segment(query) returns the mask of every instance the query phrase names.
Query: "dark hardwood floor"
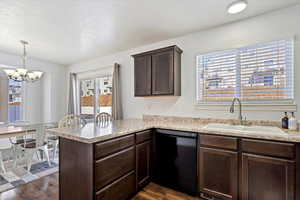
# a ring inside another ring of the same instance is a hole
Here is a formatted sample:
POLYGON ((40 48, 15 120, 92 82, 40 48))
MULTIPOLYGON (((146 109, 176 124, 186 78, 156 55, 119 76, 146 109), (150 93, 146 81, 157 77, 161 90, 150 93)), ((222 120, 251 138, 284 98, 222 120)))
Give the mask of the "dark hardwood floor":
POLYGON ((153 183, 150 183, 141 191, 133 198, 130 200, 204 200, 199 198, 198 198, 187 195, 180 192, 175 191, 158 185, 153 183))
MULTIPOLYGON (((0 200, 58 200, 58 175, 57 173, 45 177, 27 184, 22 185, 16 188, 9 191, 4 192, 0 194, 0 200)), ((146 187, 134 197, 133 196, 132 200, 202 200, 199 198, 192 197, 182 193, 171 190, 172 189, 165 188, 153 183, 151 183, 146 187)))

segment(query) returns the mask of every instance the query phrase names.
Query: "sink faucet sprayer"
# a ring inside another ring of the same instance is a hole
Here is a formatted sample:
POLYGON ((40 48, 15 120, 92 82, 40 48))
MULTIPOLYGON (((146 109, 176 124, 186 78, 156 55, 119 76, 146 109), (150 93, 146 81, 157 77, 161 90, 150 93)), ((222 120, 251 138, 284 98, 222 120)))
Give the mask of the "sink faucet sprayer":
POLYGON ((234 98, 232 101, 232 103, 230 109, 230 113, 234 113, 234 108, 235 102, 236 100, 239 104, 239 117, 238 115, 239 124, 241 125, 243 124, 242 109, 242 104, 240 99, 238 98, 234 98))

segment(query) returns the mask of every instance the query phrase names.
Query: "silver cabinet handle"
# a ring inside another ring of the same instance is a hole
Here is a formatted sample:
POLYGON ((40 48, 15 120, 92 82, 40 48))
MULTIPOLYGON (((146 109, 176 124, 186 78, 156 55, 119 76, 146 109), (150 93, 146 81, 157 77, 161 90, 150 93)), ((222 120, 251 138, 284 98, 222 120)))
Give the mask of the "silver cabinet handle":
POLYGON ((200 193, 200 197, 208 200, 217 200, 213 197, 210 197, 206 196, 202 193, 200 193))

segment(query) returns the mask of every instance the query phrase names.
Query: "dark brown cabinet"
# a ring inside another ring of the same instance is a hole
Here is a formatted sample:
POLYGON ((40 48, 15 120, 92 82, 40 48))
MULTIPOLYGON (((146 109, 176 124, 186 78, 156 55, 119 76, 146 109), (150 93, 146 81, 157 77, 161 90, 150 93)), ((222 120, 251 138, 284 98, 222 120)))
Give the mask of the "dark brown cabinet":
POLYGON ((181 56, 182 50, 175 46, 171 46, 164 48, 160 49, 142 53, 141 54, 133 55, 134 59, 134 69, 135 87, 135 96, 147 96, 164 95, 168 95, 181 96, 181 56))
POLYGON ((150 158, 151 152, 151 141, 146 141, 136 146, 136 150, 137 168, 137 187, 140 188, 144 186, 149 182, 150 176, 150 162, 151 156, 150 158))
POLYGON ((155 95, 159 95, 163 94, 164 95, 168 94, 172 95, 174 90, 174 78, 173 73, 174 75, 173 68, 173 57, 174 59, 173 51, 168 50, 152 54, 152 78, 153 76, 152 83, 152 94, 155 95))
POLYGON ((122 151, 109 156, 95 162, 95 184, 96 190, 98 190, 113 181, 125 174, 131 171, 135 170, 135 154, 134 147, 132 147, 122 151))
POLYGON ((139 55, 141 56, 136 56, 134 62, 134 66, 135 66, 134 71, 135 83, 134 81, 135 92, 135 96, 150 96, 151 94, 151 55, 139 55))
POLYGON ((216 149, 201 147, 199 152, 199 188, 201 193, 205 193, 203 195, 213 196, 223 200, 237 200, 238 192, 238 154, 239 153, 220 149, 216 149))
POLYGON ((263 156, 254 155, 248 154, 243 154, 242 159, 242 188, 241 186, 242 194, 242 200, 256 200, 260 199, 267 200, 294 200, 295 190, 295 165, 294 161, 292 161, 263 156))
POLYGON ((150 130, 145 130, 147 131, 143 131, 136 133, 136 170, 137 176, 136 174, 137 180, 137 188, 140 189, 149 183, 150 179, 150 175, 152 155, 151 150, 152 150, 151 145, 152 147, 152 131, 150 130))
POLYGON ((297 160, 299 152, 297 144, 290 143, 251 139, 203 134, 199 136, 199 156, 198 160, 199 174, 199 188, 200 196, 210 199, 233 200, 296 200, 299 192, 296 185, 298 184, 296 177, 298 173, 297 168, 300 164, 297 160))
MULTIPOLYGON (((195 186, 196 193, 199 193, 202 199, 229 200, 300 200, 300 143, 283 142, 208 134, 197 134, 197 147, 198 159, 191 164, 188 164, 190 158, 196 159, 196 141, 191 145, 187 141, 172 140, 158 139, 160 133, 177 135, 178 131, 155 129, 149 129, 95 143, 85 143, 64 138, 60 138, 59 195, 62 200, 68 199, 77 200, 85 199, 90 200, 127 200, 151 181, 155 181, 155 169, 172 164, 168 159, 159 159, 163 151, 156 147, 163 147, 176 154, 186 155, 184 162, 176 161, 177 168, 171 168, 178 172, 183 168, 188 169, 174 178, 180 178, 183 183, 189 183, 188 188, 195 186), (188 177, 189 171, 193 172, 194 181, 188 177), (188 145, 193 148, 193 154, 186 150, 188 145), (172 146, 178 142, 181 147, 172 146)), ((173 155, 168 152, 164 158, 173 155)), ((168 180, 174 177, 169 176, 168 180)), ((181 185, 176 190, 180 190, 181 185)))
POLYGON ((127 199, 132 196, 135 192, 135 175, 134 171, 133 171, 128 174, 124 176, 119 179, 101 190, 96 193, 96 200, 123 200, 127 199))

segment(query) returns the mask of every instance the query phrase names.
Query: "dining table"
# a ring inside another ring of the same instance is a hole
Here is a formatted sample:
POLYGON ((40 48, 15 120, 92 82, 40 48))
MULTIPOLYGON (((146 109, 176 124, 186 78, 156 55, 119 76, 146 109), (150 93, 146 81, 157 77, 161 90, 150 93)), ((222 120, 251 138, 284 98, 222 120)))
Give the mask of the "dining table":
POLYGON ((57 122, 52 122, 48 123, 28 123, 20 124, 12 123, 4 124, 0 125, 0 138, 9 138, 13 137, 20 136, 33 133, 36 131, 36 127, 40 126, 44 126, 47 130, 49 128, 53 128, 57 127, 57 122))
MULTIPOLYGON (((31 139, 37 140, 38 136, 38 134, 46 134, 42 136, 44 139, 46 135, 47 137, 45 129, 57 127, 57 123, 29 123, 31 122, 6 123, 0 122, 0 167, 2 172, 6 174, 6 169, 4 164, 4 160, 3 156, 5 155, 5 156, 9 155, 7 151, 13 150, 14 154, 13 158, 14 158, 15 162, 14 165, 18 164, 17 163, 17 154, 16 149, 12 146, 18 144, 18 141, 20 141, 24 140, 26 146, 26 141, 31 139), (45 131, 41 131, 41 127, 43 130, 45 131)), ((40 150, 41 157, 39 158, 43 159, 43 154, 40 150)), ((48 158, 49 160, 49 155, 48 158)))

